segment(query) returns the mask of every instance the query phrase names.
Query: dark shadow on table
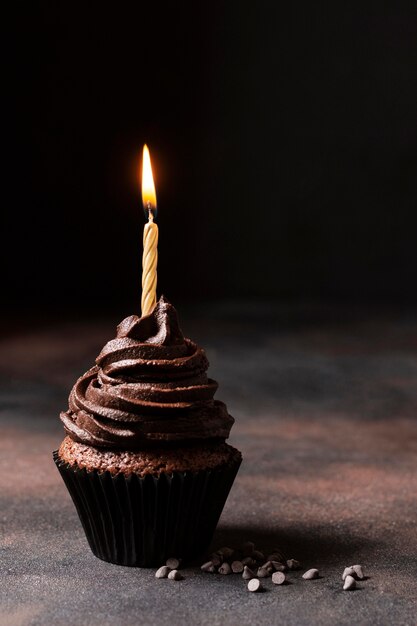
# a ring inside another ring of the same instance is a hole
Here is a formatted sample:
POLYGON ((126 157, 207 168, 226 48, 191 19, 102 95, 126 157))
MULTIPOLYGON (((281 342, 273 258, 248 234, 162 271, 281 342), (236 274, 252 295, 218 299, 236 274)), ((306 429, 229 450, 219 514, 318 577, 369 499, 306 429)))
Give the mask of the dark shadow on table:
POLYGON ((232 548, 237 548, 246 541, 253 541, 258 549, 263 552, 266 556, 278 548, 288 559, 293 558, 306 563, 316 563, 321 566, 326 565, 333 565, 338 562, 350 564, 359 554, 365 555, 375 542, 366 536, 359 538, 353 535, 347 536, 345 532, 341 530, 339 536, 335 530, 321 526, 298 527, 293 530, 277 530, 253 528, 248 525, 239 527, 227 526, 222 526, 217 529, 208 554, 223 546, 228 546, 232 548))

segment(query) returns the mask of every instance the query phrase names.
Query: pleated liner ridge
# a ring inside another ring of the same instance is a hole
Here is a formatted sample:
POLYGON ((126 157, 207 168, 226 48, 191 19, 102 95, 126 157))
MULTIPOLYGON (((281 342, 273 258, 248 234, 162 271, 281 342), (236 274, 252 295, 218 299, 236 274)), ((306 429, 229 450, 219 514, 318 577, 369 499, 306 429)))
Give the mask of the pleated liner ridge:
POLYGON ((99 558, 119 565, 145 567, 160 566, 169 556, 191 560, 201 555, 209 546, 222 511, 240 465, 241 459, 215 469, 192 473, 186 472, 175 472, 158 477, 149 475, 142 477, 136 474, 113 476, 108 472, 89 471, 72 466, 61 460, 56 450, 53 454, 54 461, 66 485, 75 505, 92 552, 99 558))

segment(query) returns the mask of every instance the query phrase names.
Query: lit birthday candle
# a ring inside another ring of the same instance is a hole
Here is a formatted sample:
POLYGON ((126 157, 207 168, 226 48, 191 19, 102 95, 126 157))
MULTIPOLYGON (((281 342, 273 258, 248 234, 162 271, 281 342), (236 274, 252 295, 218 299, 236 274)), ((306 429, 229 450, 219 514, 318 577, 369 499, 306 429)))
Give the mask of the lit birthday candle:
POLYGON ((142 173, 142 200, 144 209, 148 216, 148 221, 144 228, 143 238, 142 279, 142 297, 141 302, 142 316, 150 314, 155 306, 156 302, 157 272, 158 250, 158 227, 154 221, 157 205, 155 187, 152 172, 149 150, 145 144, 143 150, 142 173))

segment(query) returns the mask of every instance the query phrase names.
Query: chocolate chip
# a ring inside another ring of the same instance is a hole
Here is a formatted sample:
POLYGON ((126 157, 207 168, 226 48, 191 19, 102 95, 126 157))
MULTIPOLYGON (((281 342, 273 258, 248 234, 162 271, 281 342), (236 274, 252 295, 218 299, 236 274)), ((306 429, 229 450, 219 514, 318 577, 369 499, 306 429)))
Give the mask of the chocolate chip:
POLYGON ((244 566, 242 577, 243 579, 248 580, 252 579, 254 577, 254 573, 248 566, 244 566))
POLYGON ((219 553, 223 558, 223 559, 227 560, 231 558, 233 556, 234 550, 228 547, 224 547, 217 550, 218 555, 219 553))
POLYGON ((173 570, 171 570, 168 575, 168 579, 178 581, 183 579, 183 577, 179 571, 175 569, 173 570))
POLYGON ((239 573, 243 572, 244 566, 242 562, 237 560, 236 560, 232 562, 231 567, 233 573, 239 573))
POLYGON ((225 562, 219 567, 218 572, 219 573, 223 575, 227 575, 232 573, 232 570, 230 565, 226 562, 225 562))
POLYGON ((260 580, 256 578, 251 578, 253 579, 249 580, 248 585, 247 587, 250 592, 257 592, 261 590, 262 588, 262 586, 260 580))
POLYGON ((290 559, 286 561, 287 566, 289 570, 297 570, 301 569, 301 564, 298 560, 294 559, 290 559))
POLYGON ((208 561, 202 565, 200 569, 204 572, 212 573, 216 572, 216 568, 213 564, 212 561, 208 561))
POLYGON ((317 579, 319 576, 319 572, 317 569, 313 568, 307 571, 302 575, 303 579, 308 580, 317 579))
POLYGON ((355 576, 355 570, 352 568, 354 567, 346 567, 343 572, 342 577, 343 582, 345 580, 347 576, 355 576))
POLYGON ((256 561, 251 557, 247 557, 241 560, 244 566, 253 567, 256 565, 256 561))
POLYGON ((257 550, 254 550, 252 553, 251 557, 257 561, 265 561, 265 555, 261 552, 257 550))
POLYGON ((286 578, 284 573, 282 572, 277 571, 272 574, 272 582, 277 585, 282 585, 285 581, 286 578))
POLYGON ((259 569, 258 567, 257 574, 258 578, 265 578, 269 576, 268 570, 265 568, 260 567, 259 569))
POLYGON ((284 564, 278 561, 272 561, 272 567, 273 567, 275 571, 285 572, 287 570, 287 566, 284 564))
POLYGON ((361 565, 353 565, 352 568, 354 571, 356 575, 356 576, 359 580, 363 580, 364 578, 363 570, 361 565))
POLYGON ((269 560, 274 561, 272 560, 279 561, 284 563, 286 562, 286 558, 283 553, 281 549, 277 548, 274 548, 273 552, 269 555, 268 554, 267 560, 269 560))
POLYGON ((271 561, 267 561, 267 562, 263 564, 259 569, 266 570, 267 574, 267 576, 271 576, 274 570, 274 568, 271 561))
POLYGON ((223 557, 220 555, 216 553, 215 553, 211 555, 211 561, 214 566, 217 567, 221 565, 223 561, 223 557))
POLYGON ((167 566, 172 570, 178 569, 180 566, 181 562, 179 559, 173 558, 168 558, 166 562, 166 566, 167 566))
POLYGON ((347 575, 345 581, 344 580, 343 590, 352 590, 356 588, 356 582, 352 575, 347 575))
POLYGON ((168 574, 170 573, 170 569, 169 567, 165 565, 166 566, 162 566, 156 571, 155 576, 155 577, 159 579, 163 578, 167 578, 168 574))

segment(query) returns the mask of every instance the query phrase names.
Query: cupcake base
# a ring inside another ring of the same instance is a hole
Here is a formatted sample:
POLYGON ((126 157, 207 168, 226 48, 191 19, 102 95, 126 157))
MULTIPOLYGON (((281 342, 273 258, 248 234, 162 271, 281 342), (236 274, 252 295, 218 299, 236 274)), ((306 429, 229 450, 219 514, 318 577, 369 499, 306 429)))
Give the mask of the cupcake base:
POLYGON ((232 453, 228 462, 220 466, 195 472, 174 472, 141 476, 135 473, 113 475, 108 471, 88 470, 64 461, 56 450, 53 454, 54 461, 66 485, 75 505, 92 552, 100 559, 120 565, 143 567, 159 566, 172 556, 186 560, 197 558, 208 548, 241 462, 241 454, 230 447, 232 453))

